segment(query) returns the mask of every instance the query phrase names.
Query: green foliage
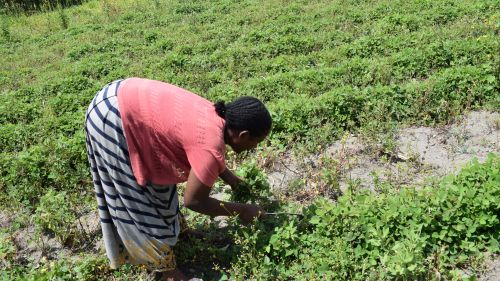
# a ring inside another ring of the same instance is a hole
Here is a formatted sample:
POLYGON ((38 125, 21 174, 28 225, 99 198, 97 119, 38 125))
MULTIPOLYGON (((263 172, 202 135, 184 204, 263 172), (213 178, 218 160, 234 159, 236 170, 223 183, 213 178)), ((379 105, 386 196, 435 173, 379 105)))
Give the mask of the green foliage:
POLYGON ((87 0, 59 0, 55 1, 41 0, 5 0, 0 8, 4 8, 8 11, 22 11, 26 12, 35 10, 50 9, 55 9, 58 5, 67 6, 81 4, 87 0))
POLYGON ((85 141, 82 131, 79 131, 76 138, 62 136, 55 140, 31 147, 18 153, 9 153, 2 152, 0 155, 0 175, 4 178, 0 188, 10 199, 15 198, 16 202, 21 202, 26 208, 32 208, 39 200, 49 187, 62 191, 67 190, 69 186, 73 194, 80 191, 82 195, 91 192, 85 185, 90 176, 87 164, 87 158, 84 145, 85 141))
POLYGON ((47 151, 41 146, 34 146, 29 149, 18 153, 16 159, 11 158, 9 154, 2 153, 1 163, 2 169, 3 183, 4 192, 10 195, 26 205, 28 205, 38 199, 43 193, 44 188, 48 183, 48 172, 46 166, 47 160, 49 156, 47 151))
POLYGON ((2 25, 0 27, 1 31, 2 39, 6 41, 10 41, 12 38, 9 28, 8 18, 3 16, 2 15, 0 24, 2 25))
MULTIPOLYGON (((20 205, 33 213, 48 189, 72 199, 83 196, 82 204, 93 198, 92 186, 85 153, 85 142, 82 130, 85 110, 96 92, 111 80, 135 76, 161 80, 184 87, 209 99, 229 101, 238 96, 252 95, 264 100, 271 111, 274 126, 269 141, 270 149, 298 147, 315 150, 348 132, 386 133, 399 123, 423 125, 445 123, 467 110, 488 107, 497 110, 500 103, 500 63, 498 34, 500 3, 493 0, 427 1, 305 1, 285 4, 274 0, 256 3, 249 1, 177 1, 113 0, 91 1, 79 6, 66 7, 83 1, 60 1, 64 9, 24 15, 1 14, 0 37, 0 201, 5 208, 20 205)), ((315 255, 302 257, 312 280, 317 277, 315 258, 324 270, 330 263, 338 269, 338 279, 350 279, 351 243, 333 237, 329 242, 321 241, 338 259, 315 255)), ((258 202, 268 198, 269 188, 262 173, 249 163, 240 173, 251 180, 233 199, 258 202)), ((268 253, 262 249, 269 244, 264 243, 258 252, 245 252, 269 258, 264 269, 247 261, 243 274, 259 269, 276 277, 274 248, 280 253, 291 253, 286 259, 296 258, 294 252, 273 242, 268 253)), ((7 0, 0 8, 10 11, 41 9, 46 1, 24 0, 7 0)), ((395 277, 410 270, 400 257, 397 268, 395 259, 387 258, 395 277)), ((420 243, 398 244, 397 253, 418 252, 420 243)), ((336 186, 336 171, 325 169, 321 175, 324 182, 336 186)), ((301 235, 305 226, 298 222, 287 230, 290 236, 301 235)), ((390 137, 383 137, 381 151, 389 154, 394 146, 390 137)), ((261 230, 255 239, 262 241, 267 234, 261 230)), ((254 247, 249 238, 246 247, 254 247)), ((356 257, 361 267, 365 262, 356 257)))
POLYGON ((265 204, 270 202, 270 198, 271 194, 270 186, 267 180, 267 176, 259 169, 255 161, 251 161, 240 166, 236 172, 236 175, 245 180, 238 187, 231 195, 231 201, 241 202, 246 203, 254 203, 265 204))
POLYGON ((73 236, 71 226, 75 223, 76 217, 75 213, 71 205, 67 198, 66 192, 57 192, 52 189, 50 189, 46 194, 42 196, 34 214, 34 222, 38 232, 40 233, 44 231, 50 231, 64 243, 73 236))
POLYGON ((1 264, 0 262, 1 267, 6 268, 10 266, 12 262, 17 249, 12 240, 12 239, 11 235, 3 230, 1 231, 0 232, 0 256, 1 264))
POLYGON ((436 186, 429 186, 419 190, 408 188, 399 192, 389 191, 376 196, 369 191, 361 190, 344 195, 335 203, 325 199, 319 199, 305 210, 305 220, 291 219, 274 229, 271 236, 262 234, 265 228, 248 230, 240 235, 242 251, 240 259, 228 273, 237 279, 268 279, 287 280, 296 278, 337 280, 426 279, 438 278, 436 273, 451 278, 456 267, 470 266, 486 252, 499 253, 500 204, 497 199, 500 195, 500 155, 490 155, 485 164, 474 162, 457 175, 446 178, 436 186))
POLYGON ((19 267, 3 271, 0 275, 1 280, 38 280, 42 281, 61 280, 83 280, 87 281, 98 280, 103 280, 112 276, 112 275, 107 265, 107 261, 105 257, 96 257, 89 255, 71 259, 66 259, 54 262, 43 259, 38 267, 24 268, 19 267))
POLYGON ((58 8, 58 12, 61 25, 61 26, 63 29, 67 29, 69 25, 69 19, 66 13, 63 8, 59 5, 58 8))

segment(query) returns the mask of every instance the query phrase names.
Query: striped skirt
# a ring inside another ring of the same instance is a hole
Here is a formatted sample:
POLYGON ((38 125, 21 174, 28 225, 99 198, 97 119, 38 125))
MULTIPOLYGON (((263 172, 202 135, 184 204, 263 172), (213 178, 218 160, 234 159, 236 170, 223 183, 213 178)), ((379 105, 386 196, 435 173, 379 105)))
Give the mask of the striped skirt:
POLYGON ((109 84, 98 93, 92 101, 87 111, 85 121, 86 144, 94 185, 105 248, 112 268, 116 268, 123 264, 141 264, 151 269, 161 271, 171 270, 175 268, 175 260, 171 247, 176 244, 180 229, 180 218, 177 189, 175 184, 164 186, 149 184, 142 186, 138 185, 133 174, 118 105, 117 92, 121 79, 109 84))

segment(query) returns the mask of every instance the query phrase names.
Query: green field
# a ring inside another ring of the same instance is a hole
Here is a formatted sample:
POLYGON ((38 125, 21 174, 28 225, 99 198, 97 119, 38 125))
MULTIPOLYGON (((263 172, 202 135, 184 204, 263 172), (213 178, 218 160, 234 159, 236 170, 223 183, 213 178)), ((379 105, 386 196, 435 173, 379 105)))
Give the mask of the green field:
MULTIPOLYGON (((383 134, 395 126, 444 124, 469 110, 486 108, 495 111, 500 110, 500 2, 496 0, 336 1, 246 1, 94 0, 75 6, 27 14, 2 11, 0 26, 0 209, 15 218, 10 226, 1 230, 0 254, 3 279, 38 280, 80 280, 137 278, 144 272, 131 266, 114 272, 106 268, 105 255, 87 253, 90 242, 76 230, 73 220, 96 209, 84 144, 83 128, 84 112, 96 92, 106 84, 118 78, 139 77, 161 80, 180 86, 214 101, 229 100, 242 95, 251 95, 262 99, 270 109, 274 121, 272 134, 252 157, 261 163, 283 151, 316 152, 347 132, 369 135, 383 134), (8 238, 14 232, 33 225, 38 233, 51 233, 66 243, 76 259, 49 260, 39 267, 16 258, 18 249, 8 238)), ((436 272, 445 279, 462 279, 456 269, 480 267, 484 253, 499 253, 499 155, 493 155, 485 165, 475 164, 450 183, 446 181, 419 191, 375 195, 364 191, 343 195, 336 204, 321 197, 310 206, 299 206, 293 202, 280 202, 279 208, 286 210, 305 210, 310 226, 294 220, 260 224, 249 230, 230 224, 227 235, 239 241, 227 251, 195 243, 192 250, 178 255, 180 263, 200 268, 204 277, 268 280, 289 280, 301 276, 318 280, 438 279, 436 272), (370 206, 391 209, 400 199, 407 203, 407 210, 391 217, 374 216, 370 206), (440 218, 453 211, 446 223, 440 220, 420 221, 417 212, 431 212, 440 218), (428 202, 421 198, 441 196, 448 189, 451 194, 438 202, 428 202), (399 225, 410 213, 417 217, 412 225, 399 225), (464 212, 458 213, 454 196, 464 201, 464 212), (472 188, 485 196, 481 197, 462 195, 472 188), (482 223, 471 231, 469 221, 478 219, 482 223), (213 260, 222 268, 211 267, 213 260), (317 249, 329 249, 323 254, 317 249)), ((258 168, 240 171, 265 182, 258 168)), ((192 223, 202 228, 206 218, 194 216, 192 223)), ((212 234, 218 231, 211 226, 207 230, 212 234)))

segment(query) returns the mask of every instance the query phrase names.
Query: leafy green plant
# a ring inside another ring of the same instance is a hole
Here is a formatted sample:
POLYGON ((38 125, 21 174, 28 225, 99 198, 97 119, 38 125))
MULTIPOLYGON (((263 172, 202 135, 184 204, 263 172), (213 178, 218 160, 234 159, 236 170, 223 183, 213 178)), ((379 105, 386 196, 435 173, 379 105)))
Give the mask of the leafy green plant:
POLYGON ((316 279, 347 279, 351 280, 382 279, 429 279, 438 278, 436 274, 449 277, 456 276, 454 268, 468 266, 472 271, 485 252, 500 253, 498 227, 500 226, 498 197, 500 193, 500 155, 490 155, 485 164, 474 162, 457 175, 445 178, 436 186, 429 186, 419 190, 412 188, 376 195, 366 190, 349 191, 335 203, 325 199, 319 199, 305 210, 305 219, 289 218, 269 233, 263 225, 257 230, 249 230, 240 236, 242 248, 241 259, 229 271, 230 275, 240 279, 289 279, 298 276, 316 279), (257 263, 253 256, 264 262, 257 263))
POLYGON ((39 266, 28 268, 22 268, 20 267, 3 270, 0 277, 6 280, 41 280, 45 281, 54 280, 80 280, 84 281, 103 280, 121 276, 131 272, 130 268, 124 267, 114 271, 110 270, 107 264, 107 260, 104 256, 96 257, 92 255, 74 257, 58 261, 50 261, 44 258, 40 262, 39 266))
MULTIPOLYGON (((9 30, 9 25, 8 20, 6 17, 2 16, 2 19, 0 23, 1 25, 0 27, 2 36, 5 41, 10 41, 12 38, 12 36, 9 30)), ((0 14, 2 13, 0 10, 0 14)))
POLYGON ((332 197, 337 197, 342 193, 340 189, 339 179, 342 172, 341 170, 341 166, 338 161, 330 157, 321 157, 321 163, 322 167, 320 175, 321 183, 321 187, 323 190, 323 194, 328 195, 332 197))
POLYGON ((235 174, 244 180, 237 189, 233 191, 231 197, 231 201, 234 201, 247 203, 247 202, 264 204, 270 202, 271 190, 266 176, 257 166, 255 161, 251 161, 239 167, 235 174))
POLYGON ((1 263, 0 263, 3 268, 8 268, 11 264, 13 260, 15 253, 16 255, 17 250, 12 240, 11 234, 8 233, 3 231, 0 231, 0 257, 1 263))
POLYGON ((55 236, 59 238, 62 243, 66 243, 74 234, 74 230, 72 228, 76 219, 75 214, 70 203, 68 202, 66 192, 57 192, 51 189, 40 199, 40 202, 35 211, 34 218, 34 222, 38 233, 42 233, 44 231, 51 231, 55 236))
POLYGON ((62 4, 58 4, 57 7, 57 9, 60 21, 61 26, 63 29, 67 29, 69 26, 69 18, 64 9, 61 5, 62 4))

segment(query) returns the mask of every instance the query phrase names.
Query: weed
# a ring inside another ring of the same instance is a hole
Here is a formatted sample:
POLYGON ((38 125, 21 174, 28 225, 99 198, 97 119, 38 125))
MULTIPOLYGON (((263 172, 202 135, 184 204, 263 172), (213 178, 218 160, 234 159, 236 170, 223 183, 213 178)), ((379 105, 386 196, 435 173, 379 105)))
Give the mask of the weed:
POLYGON ((336 198, 341 195, 339 179, 342 172, 340 162, 332 158, 328 157, 322 157, 320 160, 321 172, 320 177, 321 181, 320 194, 333 198, 336 198))
MULTIPOLYGON (((2 37, 6 42, 11 41, 12 37, 9 27, 8 18, 2 15, 1 26, 0 26, 2 37)), ((1 16, 1 12, 0 14, 1 16)))
POLYGON ((72 227, 76 219, 75 215, 70 205, 67 201, 67 197, 66 192, 57 192, 51 189, 40 199, 40 203, 36 209, 34 217, 34 222, 39 236, 45 231, 51 231, 62 243, 66 243, 74 234, 74 230, 70 227, 72 227))
POLYGON ((236 175, 245 180, 244 181, 232 194, 231 201, 244 202, 242 203, 252 202, 250 203, 269 204, 270 202, 270 198, 271 194, 270 190, 270 186, 264 173, 260 171, 254 160, 244 164, 236 171, 236 175))
POLYGON ((13 242, 11 234, 7 233, 2 230, 0 233, 0 259, 2 260, 1 265, 2 268, 6 268, 10 267, 15 255, 17 251, 16 247, 13 242))
POLYGON ((107 266, 107 261, 105 257, 97 257, 91 255, 77 256, 73 258, 68 258, 58 261, 50 261, 43 257, 38 265, 28 269, 20 268, 9 269, 2 272, 2 277, 6 280, 92 280, 111 280, 114 278, 120 278, 126 276, 135 271, 139 274, 135 275, 142 280, 148 278, 147 273, 142 273, 136 269, 137 270, 132 270, 128 267, 123 267, 115 271, 110 270, 107 266))
POLYGON ((104 13, 107 17, 108 20, 115 18, 118 13, 118 9, 111 3, 110 4, 110 0, 102 0, 101 3, 101 8, 104 13))
POLYGON ((57 8, 59 20, 60 20, 61 27, 64 29, 67 29, 69 26, 69 18, 64 9, 59 3, 57 8))
POLYGON ((162 0, 155 0, 153 1, 155 8, 156 9, 157 9, 161 8, 162 2, 162 0))

